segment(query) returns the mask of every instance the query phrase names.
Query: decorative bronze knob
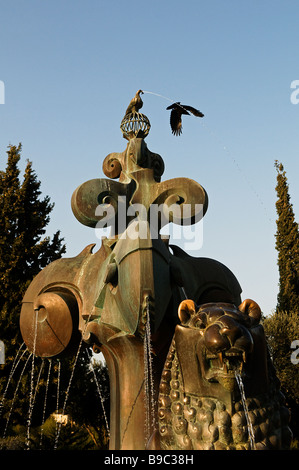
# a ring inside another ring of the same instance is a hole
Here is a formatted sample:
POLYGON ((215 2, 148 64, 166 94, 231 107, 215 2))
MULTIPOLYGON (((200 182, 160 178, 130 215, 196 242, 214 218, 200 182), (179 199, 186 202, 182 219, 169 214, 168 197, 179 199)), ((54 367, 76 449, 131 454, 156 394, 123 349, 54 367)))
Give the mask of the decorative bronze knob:
POLYGON ((22 309, 20 319, 20 327, 22 336, 27 348, 37 356, 44 357, 49 357, 58 356, 68 351, 73 345, 78 344, 78 307, 77 302, 73 294, 66 292, 53 291, 43 293, 37 297, 33 303, 24 303, 22 309))

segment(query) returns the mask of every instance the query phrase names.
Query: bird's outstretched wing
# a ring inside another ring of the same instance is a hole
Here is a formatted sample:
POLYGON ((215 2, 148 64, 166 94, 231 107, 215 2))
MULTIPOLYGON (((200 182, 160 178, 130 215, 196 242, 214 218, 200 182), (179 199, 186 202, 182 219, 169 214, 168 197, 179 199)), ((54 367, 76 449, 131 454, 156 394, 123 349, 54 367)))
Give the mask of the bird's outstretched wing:
POLYGON ((189 115, 188 111, 186 111, 186 107, 179 102, 177 102, 171 105, 166 108, 168 110, 176 110, 178 114, 184 114, 189 115))
POLYGON ((204 117, 204 114, 200 111, 190 106, 186 105, 182 105, 182 106, 185 110, 189 111, 194 115, 198 117, 204 117))

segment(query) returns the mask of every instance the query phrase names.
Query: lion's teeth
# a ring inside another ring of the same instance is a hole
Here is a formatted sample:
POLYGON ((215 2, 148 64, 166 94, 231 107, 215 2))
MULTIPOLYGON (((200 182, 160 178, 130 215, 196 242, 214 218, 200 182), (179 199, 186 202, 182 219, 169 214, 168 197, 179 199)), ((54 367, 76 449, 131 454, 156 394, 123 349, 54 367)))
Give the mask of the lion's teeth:
POLYGON ((219 352, 218 355, 218 357, 220 361, 221 365, 223 365, 223 357, 222 352, 219 352))

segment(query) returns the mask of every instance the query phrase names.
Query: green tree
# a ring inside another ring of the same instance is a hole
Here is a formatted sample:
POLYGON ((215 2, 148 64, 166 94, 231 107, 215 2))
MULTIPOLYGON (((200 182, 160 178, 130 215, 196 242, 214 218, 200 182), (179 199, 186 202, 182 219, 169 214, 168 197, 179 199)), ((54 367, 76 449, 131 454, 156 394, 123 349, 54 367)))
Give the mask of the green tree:
MULTIPOLYGON (((22 341, 19 329, 19 319, 23 295, 35 275, 48 264, 61 256, 65 251, 65 246, 58 230, 52 238, 45 235, 53 207, 48 196, 41 198, 40 183, 32 167, 32 163, 27 161, 24 177, 21 182, 18 165, 21 157, 21 143, 17 146, 9 146, 7 151, 8 157, 5 171, 0 171, 0 339, 4 341, 6 361, 4 365, 0 366, 0 401, 15 356, 22 341)), ((23 382, 20 386, 20 393, 24 387, 23 382)))
POLYGON ((290 201, 289 188, 285 171, 283 165, 275 160, 275 165, 277 172, 277 182, 276 186, 277 198, 276 206, 277 216, 276 249, 278 253, 279 285, 276 312, 265 319, 264 326, 273 359, 281 385, 282 390, 286 398, 286 403, 291 411, 291 427, 297 443, 299 438, 299 401, 298 397, 299 375, 299 366, 291 360, 292 351, 291 346, 294 340, 299 340, 299 230, 295 218, 293 207, 290 201))
POLYGON ((51 239, 45 235, 53 207, 48 196, 41 198, 40 184, 32 168, 31 162, 27 162, 24 177, 21 182, 18 166, 21 155, 21 146, 9 146, 6 170, 0 172, 0 339, 4 340, 6 351, 6 364, 0 366, 0 449, 23 449, 27 440, 29 397, 33 389, 34 403, 30 424, 30 448, 40 448, 41 425, 45 418, 43 449, 53 449, 57 426, 51 415, 57 411, 62 412, 63 402, 67 404, 65 411, 71 418, 71 424, 61 428, 61 434, 57 448, 78 449, 95 449, 108 447, 108 436, 105 415, 109 416, 109 382, 107 368, 100 363, 90 368, 90 358, 86 348, 82 347, 74 370, 75 356, 51 360, 38 358, 34 360, 33 388, 31 388, 31 360, 25 348, 19 349, 22 342, 19 326, 19 321, 22 298, 32 279, 48 264, 61 256, 66 251, 58 230, 51 239), (6 387, 16 354, 20 360, 7 391, 6 387), (98 393, 98 383, 104 398, 105 414, 98 393), (21 358, 22 351, 26 352, 21 358))
POLYGON ((288 312, 278 311, 269 316, 264 319, 263 324, 267 338, 270 351, 277 375, 281 384, 281 389, 286 399, 286 405, 291 409, 291 419, 290 426, 295 439, 299 442, 299 398, 298 394, 299 386, 299 366, 292 356, 296 352, 291 347, 294 340, 299 340, 299 318, 298 311, 292 312, 288 312))
POLYGON ((277 299, 277 310, 286 311, 298 311, 299 301, 299 235, 298 224, 296 223, 292 205, 290 201, 289 190, 286 173, 282 164, 276 161, 275 165, 277 172, 277 181, 276 190, 278 198, 276 204, 277 216, 276 249, 278 253, 279 283, 279 291, 277 299))

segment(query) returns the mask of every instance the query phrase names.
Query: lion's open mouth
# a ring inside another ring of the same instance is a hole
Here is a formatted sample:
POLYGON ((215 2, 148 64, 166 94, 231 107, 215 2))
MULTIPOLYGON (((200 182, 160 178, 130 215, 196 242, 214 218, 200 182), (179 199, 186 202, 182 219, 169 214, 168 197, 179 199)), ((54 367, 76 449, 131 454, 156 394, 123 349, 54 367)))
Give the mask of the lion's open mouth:
POLYGON ((205 378, 210 382, 217 382, 221 384, 225 389, 232 391, 235 386, 235 377, 236 373, 244 376, 245 370, 244 364, 246 363, 247 357, 246 352, 232 348, 230 350, 216 354, 213 354, 206 350, 205 361, 205 378))

